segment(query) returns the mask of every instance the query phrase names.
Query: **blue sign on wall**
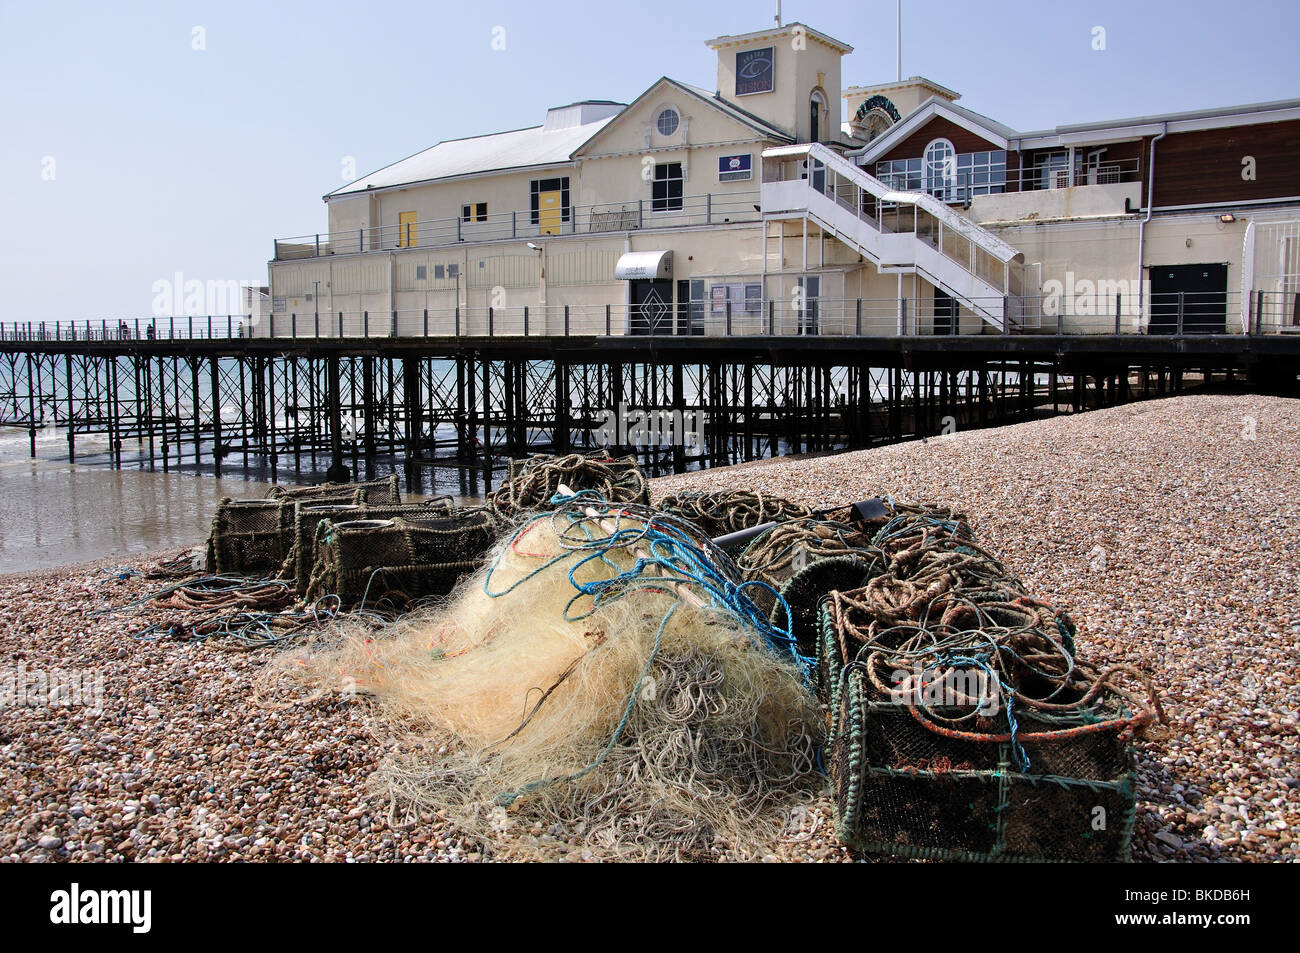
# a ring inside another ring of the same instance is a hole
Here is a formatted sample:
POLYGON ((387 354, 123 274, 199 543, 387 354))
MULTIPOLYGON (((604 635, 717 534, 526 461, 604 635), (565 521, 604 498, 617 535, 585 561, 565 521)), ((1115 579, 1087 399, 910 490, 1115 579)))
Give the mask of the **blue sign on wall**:
POLYGON ((739 155, 721 156, 718 161, 718 178, 719 182, 739 180, 749 180, 752 176, 752 154, 740 154, 739 155))

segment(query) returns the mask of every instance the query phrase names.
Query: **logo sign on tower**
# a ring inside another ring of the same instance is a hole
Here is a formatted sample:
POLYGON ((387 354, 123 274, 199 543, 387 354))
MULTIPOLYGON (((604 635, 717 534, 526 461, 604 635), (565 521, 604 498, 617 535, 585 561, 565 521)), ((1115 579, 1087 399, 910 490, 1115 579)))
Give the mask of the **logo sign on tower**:
POLYGON ((744 95, 774 91, 774 47, 767 47, 736 52, 735 89, 736 95, 744 95))

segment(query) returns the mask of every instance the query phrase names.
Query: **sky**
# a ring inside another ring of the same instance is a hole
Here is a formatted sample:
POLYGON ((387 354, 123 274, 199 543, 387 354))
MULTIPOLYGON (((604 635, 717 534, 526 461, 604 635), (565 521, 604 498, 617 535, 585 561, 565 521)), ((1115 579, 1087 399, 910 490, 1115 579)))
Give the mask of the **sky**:
MULTIPOLYGON (((160 280, 265 282, 273 238, 311 234, 327 227, 322 195, 353 178, 447 139, 537 125, 548 107, 587 98, 631 102, 662 74, 711 89, 716 86, 715 55, 703 42, 717 35, 760 30, 773 22, 776 2, 659 0, 649 4, 610 2, 314 2, 32 3, 0 2, 0 322, 140 317, 152 314, 160 280)), ((903 75, 922 75, 962 94, 961 104, 1023 131, 1087 121, 1300 97, 1300 60, 1294 53, 1300 10, 1295 0, 1095 0, 1088 4, 903 0, 903 75)), ((844 86, 890 81, 895 77, 895 0, 785 1, 784 22, 801 22, 856 47, 843 61, 844 86)))

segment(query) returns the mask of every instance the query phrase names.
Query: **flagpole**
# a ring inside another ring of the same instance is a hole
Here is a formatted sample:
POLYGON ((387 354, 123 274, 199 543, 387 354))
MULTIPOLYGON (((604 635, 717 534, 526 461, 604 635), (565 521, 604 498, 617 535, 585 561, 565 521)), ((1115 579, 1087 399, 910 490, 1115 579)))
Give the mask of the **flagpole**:
POLYGON ((901 55, 901 0, 897 0, 896 15, 896 61, 897 81, 901 82, 902 78, 901 55))

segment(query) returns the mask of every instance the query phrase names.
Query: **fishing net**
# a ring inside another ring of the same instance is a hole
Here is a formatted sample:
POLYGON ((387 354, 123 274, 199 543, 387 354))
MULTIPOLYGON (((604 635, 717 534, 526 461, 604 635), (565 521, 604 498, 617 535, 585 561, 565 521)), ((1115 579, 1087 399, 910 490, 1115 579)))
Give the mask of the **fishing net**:
POLYGON ((760 492, 745 490, 724 490, 708 492, 683 492, 667 495, 656 501, 657 508, 692 522, 710 537, 718 537, 758 526, 768 522, 810 518, 813 514, 810 507, 760 492))
POLYGON ((614 505, 585 494, 509 529, 488 564, 442 608, 422 610, 379 632, 344 628, 332 638, 286 658, 279 670, 312 690, 338 690, 341 675, 356 690, 370 695, 388 736, 401 742, 372 778, 373 790, 390 803, 394 822, 415 824, 441 813, 498 858, 639 859, 709 859, 724 853, 746 859, 770 848, 791 813, 814 789, 818 717, 786 634, 773 630, 747 596, 737 570, 694 527, 644 507, 614 505))
POLYGON ((487 505, 504 518, 512 518, 532 511, 549 508, 561 485, 575 492, 585 490, 594 491, 607 501, 644 504, 649 502, 648 482, 633 456, 615 459, 597 452, 590 454, 573 454, 565 456, 537 455, 524 459, 511 459, 506 481, 488 496, 487 505))
POLYGON ((1132 739, 1164 716, 1148 678, 1129 665, 1098 669, 1075 657, 1073 624, 1067 614, 1029 596, 1008 569, 976 543, 967 521, 934 510, 894 514, 873 536, 885 560, 884 570, 853 591, 833 591, 820 605, 819 685, 832 713, 830 756, 839 837, 864 851, 904 856, 975 860, 1115 860, 1127 857, 1134 813, 1132 739))
POLYGON ((480 568, 499 532, 500 522, 492 512, 479 508, 463 510, 447 517, 402 515, 391 518, 370 518, 333 522, 327 519, 319 522, 315 530, 313 567, 304 593, 308 600, 318 600, 327 595, 337 597, 345 608, 386 603, 400 608, 416 600, 449 593, 461 577, 480 568))
POLYGON ((439 497, 411 504, 382 504, 378 505, 310 502, 303 500, 297 501, 294 516, 293 544, 282 565, 280 575, 294 580, 297 592, 302 596, 307 594, 315 561, 315 539, 317 527, 324 521, 339 522, 359 520, 387 520, 399 517, 415 522, 431 519, 441 519, 453 516, 456 511, 455 502, 449 497, 439 497))

